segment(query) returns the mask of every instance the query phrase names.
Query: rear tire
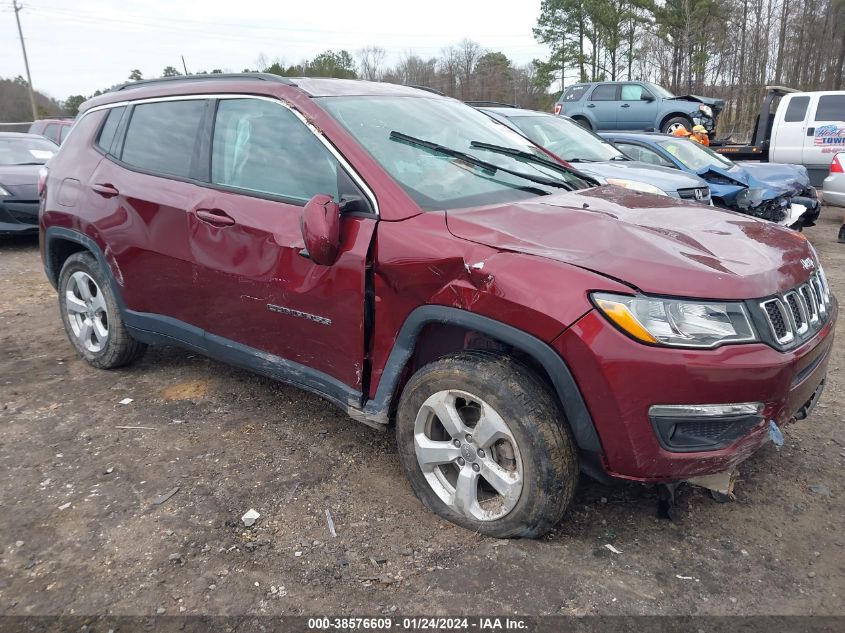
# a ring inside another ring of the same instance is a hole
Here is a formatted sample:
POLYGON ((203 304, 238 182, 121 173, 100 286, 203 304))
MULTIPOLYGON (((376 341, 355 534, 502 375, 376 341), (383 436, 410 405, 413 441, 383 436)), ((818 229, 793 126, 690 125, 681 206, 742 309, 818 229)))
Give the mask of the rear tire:
POLYGON ((574 121, 583 127, 588 130, 593 131, 593 127, 587 119, 583 117, 573 117, 573 121, 574 121))
POLYGON ((95 258, 87 251, 72 254, 63 265, 58 281, 60 313, 68 337, 78 354, 95 367, 102 369, 112 369, 124 366, 142 357, 148 346, 131 338, 125 327, 113 292, 106 273, 95 258))
POLYGON ((681 127, 691 132, 693 125, 691 120, 682 116, 671 118, 664 122, 663 126, 661 128, 661 132, 671 134, 681 127))
POLYGON ((547 386, 534 372, 509 357, 480 352, 467 351, 443 358, 424 367, 411 377, 401 396, 397 413, 396 436, 401 461, 412 488, 424 505, 444 518, 466 529, 497 538, 540 537, 560 521, 573 496, 579 473, 575 445, 557 402, 547 386))

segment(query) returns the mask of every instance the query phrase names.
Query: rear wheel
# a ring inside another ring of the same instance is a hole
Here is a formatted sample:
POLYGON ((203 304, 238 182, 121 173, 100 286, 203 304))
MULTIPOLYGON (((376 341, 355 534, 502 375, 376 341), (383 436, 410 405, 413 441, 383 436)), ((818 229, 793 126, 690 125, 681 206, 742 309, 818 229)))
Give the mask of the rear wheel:
POLYGON ((580 125, 586 129, 592 131, 592 127, 590 123, 586 118, 582 117, 573 117, 573 120, 580 125))
POLYGON ((103 369, 112 369, 128 364, 141 357, 146 349, 146 345, 135 340, 128 334, 121 318, 115 297, 108 282, 108 278, 95 258, 89 252, 78 252, 68 258, 61 271, 58 282, 60 311, 68 338, 78 353, 94 366, 103 369))
POLYGON ((399 454, 407 476, 417 496, 428 508, 450 521, 468 529, 499 538, 540 536, 550 530, 561 518, 573 495, 578 478, 578 465, 574 444, 556 401, 546 386, 531 370, 508 357, 476 352, 465 352, 436 361, 423 368, 410 379, 402 395, 397 413, 396 432, 399 454))
POLYGON ((672 134, 681 128, 691 132, 693 125, 691 121, 685 117, 680 116, 668 119, 662 126, 661 131, 664 133, 672 134))

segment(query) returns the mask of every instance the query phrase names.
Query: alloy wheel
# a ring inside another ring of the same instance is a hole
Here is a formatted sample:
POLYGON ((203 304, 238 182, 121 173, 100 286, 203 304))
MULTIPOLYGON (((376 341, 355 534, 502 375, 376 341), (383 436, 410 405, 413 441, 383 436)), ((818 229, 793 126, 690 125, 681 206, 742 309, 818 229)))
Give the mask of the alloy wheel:
POLYGON ((433 394, 422 405, 415 420, 414 433, 414 445, 418 464, 428 484, 442 502, 454 511, 466 517, 480 521, 491 521, 503 518, 516 506, 523 489, 523 466, 518 446, 513 434, 505 421, 491 406, 479 397, 460 390, 444 390, 433 394))
POLYGON ((82 271, 76 271, 69 277, 65 292, 65 306, 67 318, 74 336, 81 347, 90 353, 98 353, 103 350, 108 340, 109 333, 108 324, 108 312, 105 298, 100 288, 91 276, 82 271))

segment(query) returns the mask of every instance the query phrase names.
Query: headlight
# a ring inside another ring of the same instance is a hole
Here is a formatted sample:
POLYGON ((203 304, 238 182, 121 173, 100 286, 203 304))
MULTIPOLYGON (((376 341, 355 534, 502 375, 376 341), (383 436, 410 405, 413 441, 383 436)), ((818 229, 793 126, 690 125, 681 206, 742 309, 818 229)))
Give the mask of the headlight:
POLYGON ((11 196, 11 193, 5 189, 1 186, 0 187, 0 196, 11 196))
POLYGON ((657 187, 644 182, 634 181, 626 179, 608 178, 606 183, 613 185, 637 191, 657 195, 668 196, 664 191, 657 187))
POLYGON ((701 112, 708 117, 712 118, 713 116, 713 112, 711 107, 707 105, 701 104, 703 105, 699 105, 699 111, 701 112))
POLYGON ((760 206, 763 201, 763 189, 758 187, 751 187, 745 189, 737 195, 735 203, 738 208, 743 210, 760 206))
POLYGON ((591 297, 594 303, 607 318, 624 332, 641 342, 660 345, 683 347, 713 348, 725 343, 751 342, 757 339, 744 304, 737 302, 709 302, 639 296, 616 295, 607 293, 593 293, 591 297))

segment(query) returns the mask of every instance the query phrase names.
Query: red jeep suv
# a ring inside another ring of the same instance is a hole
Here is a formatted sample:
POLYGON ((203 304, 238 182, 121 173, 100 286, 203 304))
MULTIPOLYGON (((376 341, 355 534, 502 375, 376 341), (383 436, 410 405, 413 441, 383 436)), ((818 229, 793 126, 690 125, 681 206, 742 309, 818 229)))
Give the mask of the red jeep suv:
POLYGON ((148 344, 176 344, 318 393, 357 420, 382 428, 394 422, 399 456, 415 493, 428 508, 466 528, 498 537, 540 536, 562 518, 582 470, 592 475, 655 483, 704 482, 729 474, 788 421, 808 415, 824 384, 837 309, 812 245, 801 235, 749 217, 596 183, 566 166, 557 164, 523 138, 456 100, 398 85, 329 79, 292 79, 257 74, 192 77, 132 83, 85 103, 69 138, 41 176, 41 252, 47 275, 58 291, 61 316, 72 346, 96 368, 116 368, 139 358, 148 344))

